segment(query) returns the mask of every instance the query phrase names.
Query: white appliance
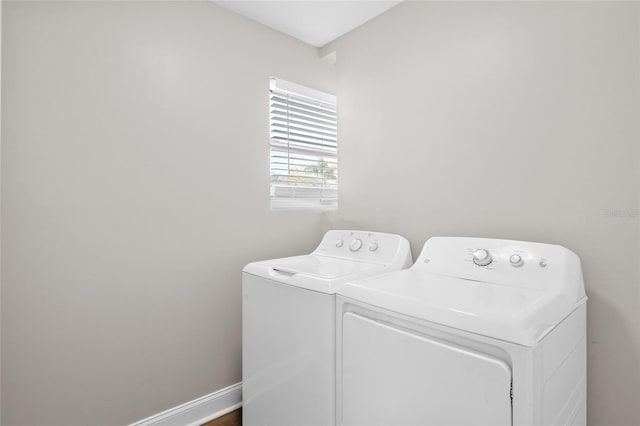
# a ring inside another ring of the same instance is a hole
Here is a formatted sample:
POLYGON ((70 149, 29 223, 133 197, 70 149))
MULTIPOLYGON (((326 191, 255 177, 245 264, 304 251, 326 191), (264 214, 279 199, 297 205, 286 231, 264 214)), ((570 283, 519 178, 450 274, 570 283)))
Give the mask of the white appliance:
POLYGON ((401 236, 382 233, 339 230, 333 230, 326 233, 318 248, 312 254, 252 263, 244 267, 242 283, 243 303, 242 325, 243 337, 242 361, 243 365, 243 425, 248 426, 260 425, 283 426, 322 425, 335 425, 335 292, 343 282, 377 275, 411 266, 412 260, 408 241, 401 236))
POLYGON ((470 238, 439 238, 428 240, 416 263, 409 269, 346 284, 339 290, 337 298, 337 425, 404 425, 586 425, 586 300, 579 258, 572 252, 560 246, 525 242, 470 238))

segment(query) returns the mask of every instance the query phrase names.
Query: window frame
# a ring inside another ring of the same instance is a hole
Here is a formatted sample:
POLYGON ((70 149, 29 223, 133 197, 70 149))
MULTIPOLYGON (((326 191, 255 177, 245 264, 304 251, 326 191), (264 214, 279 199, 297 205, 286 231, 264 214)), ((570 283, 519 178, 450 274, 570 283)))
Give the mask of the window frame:
POLYGON ((270 208, 274 210, 291 210, 295 209, 316 210, 333 210, 338 208, 338 147, 337 124, 337 97, 333 95, 295 83, 272 77, 270 81, 269 94, 270 208))

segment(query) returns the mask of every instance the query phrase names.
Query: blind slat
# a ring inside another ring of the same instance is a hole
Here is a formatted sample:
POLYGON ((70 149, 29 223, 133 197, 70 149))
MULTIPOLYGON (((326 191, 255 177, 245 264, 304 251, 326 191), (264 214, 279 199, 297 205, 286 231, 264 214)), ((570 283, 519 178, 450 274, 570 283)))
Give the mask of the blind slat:
POLYGON ((333 151, 327 150, 312 149, 308 147, 303 148, 299 148, 295 146, 279 146, 272 144, 271 148, 272 152, 277 151, 283 153, 291 153, 308 156, 315 157, 315 162, 322 161, 322 158, 331 158, 336 159, 337 153, 335 149, 333 151))
POLYGON ((302 124, 306 123, 315 124, 321 127, 322 130, 324 127, 336 129, 337 125, 335 118, 328 116, 324 116, 313 114, 306 114, 302 111, 292 109, 288 110, 284 110, 272 108, 270 111, 273 115, 286 119, 287 122, 296 121, 302 124))
POLYGON ((290 97, 288 98, 276 95, 271 97, 271 102, 281 104, 290 107, 305 109, 311 111, 320 113, 335 114, 336 110, 332 107, 327 104, 322 104, 310 102, 306 102, 304 99, 290 97))
POLYGON ((336 115, 335 111, 319 108, 314 106, 304 105, 299 103, 291 102, 288 103, 272 99, 270 105, 272 110, 291 111, 300 113, 305 115, 323 117, 331 118, 336 115))
POLYGON ((328 135, 320 135, 320 137, 315 135, 311 136, 291 131, 281 130, 272 130, 272 137, 282 140, 288 140, 307 143, 306 142, 317 144, 326 145, 336 145, 336 138, 328 135))
POLYGON ((318 110, 325 111, 329 111, 335 113, 336 109, 334 105, 327 103, 319 101, 313 101, 308 98, 297 97, 297 96, 290 94, 280 94, 276 92, 272 92, 271 97, 272 102, 278 102, 284 104, 290 104, 296 106, 318 110))
POLYGON ((280 121, 291 122, 296 121, 300 123, 307 123, 314 124, 318 125, 322 127, 335 128, 337 127, 335 120, 321 120, 316 118, 299 115, 291 112, 287 113, 286 111, 275 110, 271 110, 270 114, 275 118, 273 119, 279 119, 280 121))
POLYGON ((337 139, 337 130, 334 128, 323 127, 314 125, 310 125, 305 123, 300 123, 292 121, 289 121, 289 125, 285 122, 275 122, 271 123, 272 130, 284 130, 289 129, 298 132, 313 134, 318 134, 316 133, 321 132, 326 135, 327 135, 333 139, 337 139))
MULTIPOLYGON (((314 161, 297 157, 298 158, 291 158, 284 156, 272 156, 271 158, 272 164, 276 165, 279 164, 292 164, 310 166, 317 166, 318 161, 314 161)), ((321 160, 325 168, 331 168, 335 169, 336 159, 325 156, 321 160)))

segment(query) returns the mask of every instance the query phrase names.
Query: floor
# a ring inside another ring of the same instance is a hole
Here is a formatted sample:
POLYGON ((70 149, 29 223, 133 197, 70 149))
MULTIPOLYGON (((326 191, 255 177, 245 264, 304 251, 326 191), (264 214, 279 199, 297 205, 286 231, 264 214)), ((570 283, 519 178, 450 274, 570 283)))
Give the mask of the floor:
POLYGON ((231 412, 221 417, 206 423, 201 426, 242 426, 242 412, 241 408, 231 412))

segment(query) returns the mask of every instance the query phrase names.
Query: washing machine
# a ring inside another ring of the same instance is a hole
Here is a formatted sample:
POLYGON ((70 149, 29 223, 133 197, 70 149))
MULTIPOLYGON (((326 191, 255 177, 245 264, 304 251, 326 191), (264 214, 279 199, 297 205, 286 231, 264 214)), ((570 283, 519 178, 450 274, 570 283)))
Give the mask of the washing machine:
POLYGON ((409 267, 413 264, 408 241, 400 236, 386 233, 340 230, 327 231, 316 250, 307 255, 250 263, 243 269, 242 288, 242 304, 243 422, 244 426, 267 425, 276 426, 335 425, 335 292, 343 282, 374 276, 409 267))
POLYGON ((411 268, 382 276, 348 283, 340 287, 336 300, 337 376, 337 424, 346 426, 465 425, 586 425, 586 299, 579 258, 568 249, 555 245, 490 239, 437 237, 428 240, 415 264, 411 268))

